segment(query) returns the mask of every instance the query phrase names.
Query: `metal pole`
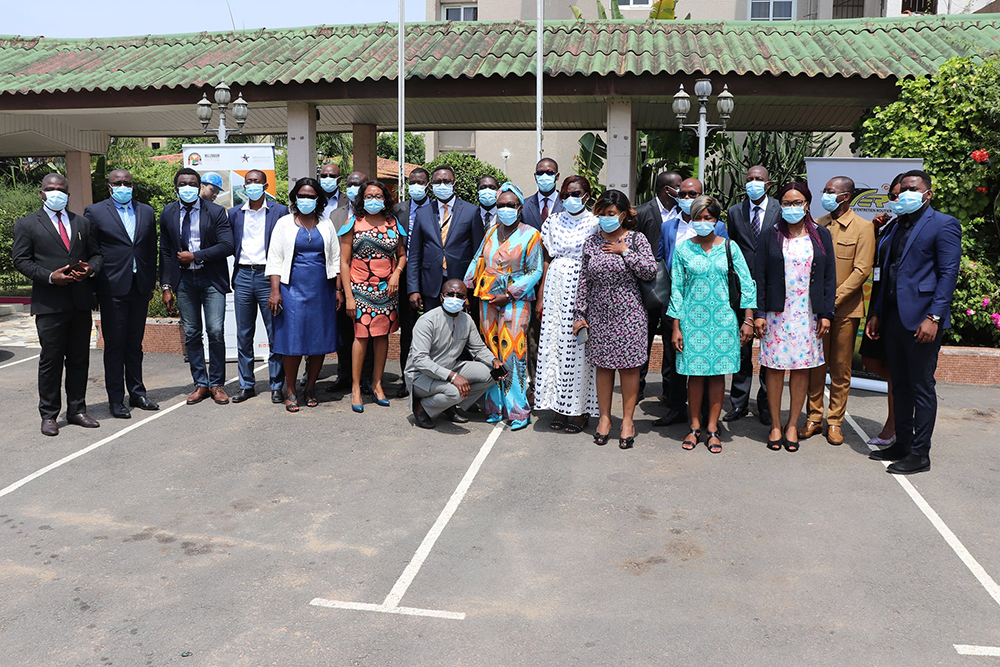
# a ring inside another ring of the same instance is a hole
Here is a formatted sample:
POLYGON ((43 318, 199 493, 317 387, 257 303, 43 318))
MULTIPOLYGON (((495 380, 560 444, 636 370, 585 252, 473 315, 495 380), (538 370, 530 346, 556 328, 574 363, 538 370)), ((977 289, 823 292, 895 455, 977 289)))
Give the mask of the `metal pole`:
POLYGON ((544 64, 543 44, 544 26, 544 0, 537 0, 536 47, 536 145, 537 159, 544 157, 543 150, 543 86, 544 64))
POLYGON ((226 127, 226 107, 223 105, 219 105, 219 112, 220 118, 218 132, 218 140, 220 144, 226 144, 228 134, 226 127))
POLYGON ((699 142, 698 180, 704 185, 705 164, 706 140, 708 134, 707 113, 707 100, 700 100, 699 103, 700 108, 699 115, 698 130, 697 130, 699 142))
POLYGON ((405 0, 399 0, 398 5, 398 118, 397 126, 398 142, 398 180, 397 199, 402 200, 404 192, 405 122, 405 33, 404 34, 405 24, 404 10, 405 0))

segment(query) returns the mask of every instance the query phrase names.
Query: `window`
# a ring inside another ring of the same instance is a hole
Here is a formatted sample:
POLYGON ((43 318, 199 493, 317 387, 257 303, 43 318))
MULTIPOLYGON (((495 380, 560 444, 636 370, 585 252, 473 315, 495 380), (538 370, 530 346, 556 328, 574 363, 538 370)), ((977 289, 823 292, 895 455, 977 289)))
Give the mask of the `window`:
POLYGON ((161 148, 161 146, 160 142, 154 142, 151 142, 151 149, 155 150, 161 148))
POLYGON ((618 0, 619 9, 625 9, 648 8, 652 5, 652 0, 618 0))
POLYGON ((437 149, 439 154, 451 151, 468 154, 475 154, 476 148, 476 135, 474 131, 455 130, 437 131, 437 149))
POLYGON ((794 0, 750 0, 750 20, 757 21, 773 21, 792 20, 794 17, 794 0))
POLYGON ((834 0, 832 10, 832 19, 841 19, 860 18, 864 16, 864 0, 834 0))
POLYGON ((901 11, 905 14, 907 11, 918 14, 937 14, 937 4, 936 0, 903 0, 901 6, 901 11))
POLYGON ((478 20, 478 6, 474 4, 469 5, 442 5, 442 19, 448 21, 474 21, 478 20))

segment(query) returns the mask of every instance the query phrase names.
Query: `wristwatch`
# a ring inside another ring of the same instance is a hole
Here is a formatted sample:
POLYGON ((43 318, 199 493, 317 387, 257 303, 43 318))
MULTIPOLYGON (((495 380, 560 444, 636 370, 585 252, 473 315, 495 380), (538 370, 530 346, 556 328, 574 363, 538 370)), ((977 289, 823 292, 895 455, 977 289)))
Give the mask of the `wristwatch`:
POLYGON ((628 255, 631 251, 631 249, 630 248, 626 248, 621 252, 621 256, 624 257, 628 255))
POLYGON ((929 319, 936 324, 939 324, 942 318, 940 316, 932 314, 928 314, 930 315, 927 315, 927 319, 929 319))
POLYGON ((172 287, 169 285, 162 285, 161 287, 161 291, 164 292, 168 291, 172 291, 172 287))

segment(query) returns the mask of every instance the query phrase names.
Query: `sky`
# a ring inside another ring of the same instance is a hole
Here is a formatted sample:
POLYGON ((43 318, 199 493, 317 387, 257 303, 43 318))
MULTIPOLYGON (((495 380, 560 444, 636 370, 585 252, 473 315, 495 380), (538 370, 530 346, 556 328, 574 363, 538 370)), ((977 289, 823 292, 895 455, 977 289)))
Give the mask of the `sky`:
MULTIPOLYGON (((280 28, 332 24, 373 23, 387 21, 396 22, 398 17, 398 0, 363 0, 356 2, 341 0, 228 0, 202 0, 192 3, 133 2, 124 4, 83 2, 79 0, 49 0, 42 6, 8 0, 0 0, 3 7, 0 22, 0 34, 60 38, 112 37, 231 30, 234 24, 239 29, 280 28)), ((409 0, 406 4, 406 21, 424 21, 426 7, 424 0, 409 0)))

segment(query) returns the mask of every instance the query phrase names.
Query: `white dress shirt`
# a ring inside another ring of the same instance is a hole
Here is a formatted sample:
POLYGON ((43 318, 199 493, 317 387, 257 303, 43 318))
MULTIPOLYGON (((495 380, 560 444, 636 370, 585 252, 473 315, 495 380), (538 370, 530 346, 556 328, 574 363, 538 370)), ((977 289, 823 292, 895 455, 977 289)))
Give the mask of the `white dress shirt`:
POLYGON ((484 224, 484 231, 487 232, 497 223, 497 207, 495 205, 489 208, 480 206, 481 214, 484 224), (489 220, 487 222, 487 216, 489 216, 489 220))
POLYGON ((250 203, 246 202, 241 208, 244 212, 244 222, 241 242, 240 265, 263 265, 266 261, 265 236, 266 214, 268 206, 265 196, 263 205, 256 211, 250 208, 250 203))
POLYGON ((61 214, 62 223, 68 236, 71 232, 68 211, 64 209, 58 212, 51 209, 43 205, 43 209, 48 215, 56 231, 57 235, 59 235, 59 222, 57 218, 57 214, 61 214))
POLYGON ((541 214, 547 204, 550 213, 552 213, 558 193, 555 189, 551 193, 545 194, 538 192, 539 213, 541 214))
POLYGON ((457 197, 454 196, 446 202, 439 201, 438 205, 439 225, 443 228, 445 220, 445 205, 447 207, 449 218, 454 214, 454 207, 457 201, 457 197))

